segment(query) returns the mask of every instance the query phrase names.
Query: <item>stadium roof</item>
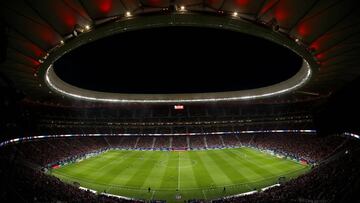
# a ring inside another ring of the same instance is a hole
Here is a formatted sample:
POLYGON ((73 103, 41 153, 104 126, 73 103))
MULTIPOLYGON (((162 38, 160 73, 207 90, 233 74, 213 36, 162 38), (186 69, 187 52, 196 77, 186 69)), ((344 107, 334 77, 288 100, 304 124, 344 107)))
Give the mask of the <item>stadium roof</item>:
MULTIPOLYGON (((52 62, 68 51, 89 41, 112 34, 122 32, 129 28, 140 29, 146 26, 164 26, 168 24, 181 24, 199 26, 219 26, 257 35, 285 45, 300 54, 311 66, 314 73, 312 78, 304 84, 298 80, 291 87, 296 86, 297 90, 282 96, 293 99, 301 98, 305 95, 310 96, 326 96, 358 77, 360 72, 359 63, 360 21, 359 8, 356 0, 294 0, 290 1, 280 0, 134 0, 58 0, 51 1, 31 0, 14 0, 0 2, 1 17, 8 29, 7 59, 1 66, 1 70, 13 81, 18 88, 25 92, 29 100, 54 101, 70 101, 53 93, 54 88, 49 88, 45 81, 47 71, 52 62)), ((274 89, 270 92, 282 91, 287 88, 274 89)), ((267 91, 260 94, 270 94, 267 91)))

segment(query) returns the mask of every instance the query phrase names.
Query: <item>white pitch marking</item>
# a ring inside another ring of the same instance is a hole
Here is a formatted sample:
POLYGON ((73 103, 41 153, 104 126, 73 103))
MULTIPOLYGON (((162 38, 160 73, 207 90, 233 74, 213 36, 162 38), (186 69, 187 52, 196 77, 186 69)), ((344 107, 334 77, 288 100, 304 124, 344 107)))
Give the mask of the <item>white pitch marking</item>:
POLYGON ((153 190, 151 198, 152 201, 155 193, 155 191, 154 190, 153 190))
POLYGON ((178 161, 179 159, 178 166, 178 191, 180 188, 180 152, 178 152, 178 159, 179 157, 178 161))
POLYGON ((202 192, 204 196, 205 201, 207 198, 205 193, 203 189, 202 191, 202 192))

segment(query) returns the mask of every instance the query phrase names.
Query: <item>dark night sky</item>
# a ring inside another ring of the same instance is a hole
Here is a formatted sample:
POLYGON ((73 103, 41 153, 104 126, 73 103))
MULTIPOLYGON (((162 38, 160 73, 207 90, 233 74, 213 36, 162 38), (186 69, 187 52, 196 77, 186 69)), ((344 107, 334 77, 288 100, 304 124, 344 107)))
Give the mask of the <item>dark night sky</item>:
POLYGON ((55 63, 55 71, 62 79, 73 85, 88 89, 111 92, 132 93, 185 93, 204 92, 227 91, 254 88, 274 84, 289 78, 299 70, 302 60, 296 54, 281 46, 266 40, 235 32, 217 29, 207 28, 175 27, 166 27, 145 30, 133 31, 112 36, 83 46, 68 54, 55 63))

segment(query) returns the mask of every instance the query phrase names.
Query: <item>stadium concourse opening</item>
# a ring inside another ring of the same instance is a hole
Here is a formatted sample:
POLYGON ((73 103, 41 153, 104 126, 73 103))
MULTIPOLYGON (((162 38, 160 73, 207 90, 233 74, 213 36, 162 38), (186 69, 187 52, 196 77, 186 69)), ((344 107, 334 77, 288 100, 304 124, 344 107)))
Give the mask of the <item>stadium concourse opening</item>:
POLYGON ((258 88, 276 84, 292 77, 300 70, 303 61, 301 57, 289 49, 273 42, 257 37, 229 30, 200 27, 173 26, 159 28, 143 29, 121 33, 92 42, 78 48, 66 54, 54 63, 55 73, 64 81, 74 86, 90 90, 115 93, 152 94, 197 93, 235 91, 258 88))

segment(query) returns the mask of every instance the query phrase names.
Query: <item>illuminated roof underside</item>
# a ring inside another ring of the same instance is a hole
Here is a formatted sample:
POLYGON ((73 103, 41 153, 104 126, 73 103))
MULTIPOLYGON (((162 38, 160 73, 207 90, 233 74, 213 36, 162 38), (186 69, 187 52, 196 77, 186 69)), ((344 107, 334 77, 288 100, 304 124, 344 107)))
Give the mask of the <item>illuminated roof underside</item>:
MULTIPOLYGON (((279 94, 292 91, 292 93, 273 98, 296 100, 304 95, 329 95, 353 80, 360 75, 359 60, 360 19, 358 1, 354 0, 320 0, 264 1, 202 0, 146 0, 118 1, 114 0, 104 1, 81 1, 59 0, 47 1, 35 0, 29 1, 14 0, 3 1, 0 10, 1 21, 6 25, 8 43, 6 59, 1 65, 1 72, 12 80, 17 88, 25 93, 27 99, 45 103, 49 102, 74 104, 70 96, 62 98, 61 94, 49 94, 53 87, 46 85, 46 71, 61 56, 75 48, 94 40, 132 29, 142 29, 148 27, 180 25, 193 26, 206 26, 224 29, 233 29, 247 34, 259 36, 287 47, 299 54, 310 66, 312 72, 303 73, 302 79, 291 85, 267 92, 254 92, 248 95, 220 95, 214 100, 268 97, 272 93, 279 94), (310 78, 301 82, 308 73, 310 78)), ((105 98, 108 100, 123 101, 141 101, 141 97, 134 96, 130 98, 105 98)), ((164 98, 156 98, 157 102, 179 99, 170 97, 164 98)), ((57 82, 50 78, 55 88, 61 88, 57 82)), ((191 95, 190 99, 196 101, 207 98, 199 98, 191 95)), ((100 98, 87 95, 89 100, 96 100, 100 98)), ((72 95, 81 99, 82 94, 72 95)), ((66 89, 61 89, 65 92, 73 94, 66 89)), ((185 96, 183 100, 190 101, 185 96)))
POLYGON ((133 103, 178 103, 232 101, 264 98, 278 95, 290 92, 302 86, 308 82, 316 69, 316 62, 309 52, 295 41, 285 36, 279 35, 275 32, 266 28, 237 19, 195 14, 172 14, 171 17, 167 15, 157 15, 120 20, 99 28, 91 30, 79 36, 60 47, 51 54, 41 66, 39 72, 41 77, 43 75, 47 86, 48 86, 56 92, 66 96, 82 100, 106 102, 133 103), (129 94, 102 92, 88 90, 73 86, 60 79, 53 70, 53 63, 63 55, 78 47, 90 42, 112 35, 133 30, 140 30, 145 28, 169 26, 185 26, 208 27, 231 30, 237 32, 253 35, 268 40, 286 47, 293 51, 303 58, 303 64, 299 71, 289 79, 274 85, 253 89, 237 91, 206 93, 172 94, 129 94))
POLYGON ((306 83, 310 79, 311 71, 309 64, 304 59, 303 65, 299 72, 291 78, 283 82, 266 87, 247 90, 225 92, 181 94, 127 94, 115 93, 101 92, 83 89, 73 86, 61 80, 55 73, 52 65, 46 70, 46 83, 57 92, 64 95, 75 98, 93 101, 109 102, 140 103, 168 103, 207 102, 241 100, 245 100, 261 98, 273 96, 285 93, 296 89, 306 83))

